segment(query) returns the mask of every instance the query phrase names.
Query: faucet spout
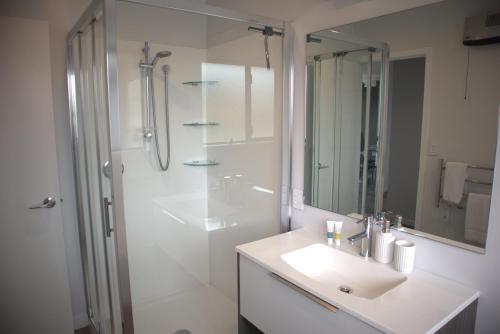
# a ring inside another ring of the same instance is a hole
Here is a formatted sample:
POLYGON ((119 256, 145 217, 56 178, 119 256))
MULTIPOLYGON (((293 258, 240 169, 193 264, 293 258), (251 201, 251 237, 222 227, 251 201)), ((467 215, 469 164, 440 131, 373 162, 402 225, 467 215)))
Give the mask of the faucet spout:
POLYGON ((364 231, 349 237, 346 239, 352 244, 354 244, 354 242, 361 240, 367 237, 368 237, 366 231, 364 231))
POLYGON ((371 256, 372 230, 374 225, 377 224, 374 218, 371 216, 359 221, 359 223, 363 222, 365 226, 365 230, 359 233, 354 235, 347 238, 350 243, 353 244, 357 241, 361 241, 360 256, 367 258, 371 256))

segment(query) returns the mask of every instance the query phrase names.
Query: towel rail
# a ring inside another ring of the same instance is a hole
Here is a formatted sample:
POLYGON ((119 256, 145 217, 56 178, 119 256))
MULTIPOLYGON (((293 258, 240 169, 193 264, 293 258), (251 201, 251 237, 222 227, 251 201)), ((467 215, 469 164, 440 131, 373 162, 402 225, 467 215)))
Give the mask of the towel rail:
MULTIPOLYGON (((467 164, 467 168, 476 169, 492 171, 494 171, 494 168, 490 167, 489 167, 474 165, 469 164, 468 166, 467 164)), ((442 162, 442 167, 441 165, 442 170, 445 170, 446 168, 444 159, 440 159, 442 162)))
MULTIPOLYGON (((441 202, 442 196, 443 177, 443 173, 446 169, 446 161, 443 159, 439 159, 440 165, 440 170, 438 190, 436 208, 439 208, 441 202)), ((492 182, 481 181, 481 180, 471 178, 467 178, 464 182, 488 186, 492 186, 492 182)), ((467 168, 483 170, 491 171, 493 172, 495 168, 469 164, 468 163, 467 168)), ((467 196, 469 194, 464 192, 463 196, 467 196)), ((464 208, 458 205, 456 206, 460 209, 464 208)))
POLYGON ((469 183, 479 184, 483 185, 487 185, 492 186, 492 182, 488 182, 482 181, 475 179, 466 179, 465 181, 469 183))

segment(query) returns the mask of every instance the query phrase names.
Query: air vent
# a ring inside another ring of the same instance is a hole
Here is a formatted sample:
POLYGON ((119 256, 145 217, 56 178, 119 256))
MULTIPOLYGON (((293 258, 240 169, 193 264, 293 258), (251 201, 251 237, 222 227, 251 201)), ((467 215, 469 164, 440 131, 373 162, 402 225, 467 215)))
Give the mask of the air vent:
POLYGON ((486 16, 486 19, 485 26, 488 27, 500 26, 500 13, 494 13, 496 14, 491 14, 486 16))
POLYGON ((500 43, 500 12, 496 12, 488 14, 466 18, 464 28, 463 45, 485 45, 489 44, 500 43))

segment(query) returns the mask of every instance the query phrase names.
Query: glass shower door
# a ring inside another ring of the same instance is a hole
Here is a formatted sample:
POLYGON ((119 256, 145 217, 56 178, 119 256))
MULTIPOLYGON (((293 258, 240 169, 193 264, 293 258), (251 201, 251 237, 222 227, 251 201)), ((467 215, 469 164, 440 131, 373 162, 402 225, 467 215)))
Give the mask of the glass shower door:
POLYGON ((239 15, 232 19, 223 18, 214 7, 201 4, 200 11, 186 11, 114 0, 94 0, 69 38, 69 82, 81 242, 87 292, 88 315, 95 333, 176 333, 233 334, 237 332, 237 272, 235 246, 279 233, 281 205, 281 155, 283 92, 282 22, 273 20, 262 22, 239 15), (167 170, 159 165, 170 155, 171 159, 167 170), (150 80, 144 85, 144 72, 149 72, 150 80))
POLYGON ((135 333, 180 333, 237 334, 238 307, 237 302, 237 262, 235 246, 279 233, 280 225, 282 104, 283 100, 283 46, 281 35, 264 36, 259 29, 281 32, 280 23, 273 23, 275 28, 216 16, 172 9, 127 2, 117 2, 117 60, 119 100, 120 153, 125 169, 122 177, 124 213, 130 281, 130 289, 135 333), (167 170, 161 168, 160 161, 165 162, 169 155, 170 164, 167 170), (151 80, 145 86, 145 68, 149 72, 151 80), (266 43, 270 62, 268 69, 266 61, 266 43))
POLYGON ((121 333, 121 320, 117 278, 114 234, 112 220, 111 177, 109 141, 109 131, 106 100, 106 76, 103 17, 98 9, 94 16, 69 42, 69 69, 68 73, 74 152, 75 174, 77 190, 80 236, 89 320, 91 328, 95 333, 121 333))

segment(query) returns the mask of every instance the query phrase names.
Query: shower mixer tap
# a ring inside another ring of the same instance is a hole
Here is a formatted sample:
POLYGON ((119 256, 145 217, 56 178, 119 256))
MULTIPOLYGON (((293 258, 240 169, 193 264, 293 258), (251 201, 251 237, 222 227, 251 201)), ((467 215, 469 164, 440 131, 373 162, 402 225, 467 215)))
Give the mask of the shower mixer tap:
POLYGON ((142 74, 144 79, 145 107, 145 125, 143 128, 143 137, 145 150, 149 151, 151 148, 151 143, 154 142, 155 146, 158 164, 161 170, 165 171, 169 168, 170 160, 170 144, 169 121, 168 94, 168 77, 167 73, 169 69, 169 65, 163 65, 162 70, 164 74, 165 94, 165 129, 167 150, 165 162, 162 158, 160 150, 160 142, 158 133, 157 116, 155 107, 154 74, 154 69, 160 58, 168 57, 172 55, 172 52, 166 50, 157 52, 150 63, 149 54, 150 48, 148 42, 145 42, 145 46, 142 50, 145 59, 140 61, 139 66, 142 70, 142 74))

